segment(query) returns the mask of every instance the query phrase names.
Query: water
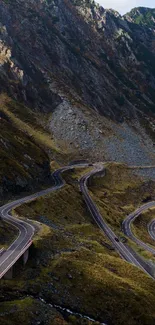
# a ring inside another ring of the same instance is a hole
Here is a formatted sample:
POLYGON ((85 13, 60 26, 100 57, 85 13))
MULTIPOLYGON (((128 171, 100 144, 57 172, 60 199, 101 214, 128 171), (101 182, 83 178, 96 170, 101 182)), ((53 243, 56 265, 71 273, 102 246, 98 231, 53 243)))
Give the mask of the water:
MULTIPOLYGON (((74 312, 73 311, 69 309, 58 305, 52 304, 49 303, 48 305, 52 308, 56 308, 56 309, 64 312, 68 314, 78 316, 78 317, 86 319, 93 322, 97 322, 97 320, 95 320, 92 318, 86 315, 80 314, 82 313, 74 312)), ((45 300, 43 298, 39 298, 39 300, 46 304, 47 304, 45 300)), ((102 325, 107 325, 104 323, 99 323, 102 325)))

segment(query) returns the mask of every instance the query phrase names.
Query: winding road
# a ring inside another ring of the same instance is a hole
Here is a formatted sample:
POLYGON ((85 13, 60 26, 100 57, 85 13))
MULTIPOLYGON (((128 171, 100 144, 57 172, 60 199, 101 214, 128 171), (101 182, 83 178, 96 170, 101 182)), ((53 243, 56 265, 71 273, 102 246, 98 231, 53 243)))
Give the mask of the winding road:
POLYGON ((150 236, 154 241, 155 239, 155 220, 152 220, 148 225, 148 231, 150 236))
POLYGON ((104 170, 105 170, 104 166, 100 164, 96 164, 97 165, 94 165, 95 169, 82 177, 80 181, 80 189, 83 194, 85 202, 94 220, 102 231, 104 232, 111 242, 112 242, 113 246, 120 255, 123 258, 130 263, 142 269, 142 270, 153 278, 154 273, 149 264, 142 259, 138 254, 124 243, 120 242, 117 236, 108 225, 104 220, 97 207, 89 194, 88 190, 87 185, 89 178, 98 173, 104 170))
MULTIPOLYGON (((124 232, 124 234, 130 238, 137 244, 146 250, 154 255, 155 255, 155 248, 154 248, 149 245, 145 243, 139 239, 134 235, 132 230, 131 227, 132 224, 138 216, 139 216, 144 212, 151 208, 154 208, 155 206, 155 201, 151 201, 153 202, 149 202, 143 205, 139 208, 134 211, 133 213, 129 214, 123 222, 122 225, 122 229, 124 232)), ((155 219, 148 224, 148 231, 151 237, 155 240, 155 219)))
POLYGON ((0 280, 7 272, 16 262, 32 244, 32 239, 34 235, 37 230, 37 226, 29 220, 20 220, 14 217, 10 214, 12 209, 13 209, 20 205, 50 193, 61 188, 65 183, 61 176, 64 171, 72 169, 76 167, 80 168, 89 166, 86 164, 75 164, 77 165, 66 166, 55 171, 52 175, 53 180, 55 184, 55 186, 49 188, 36 193, 25 197, 10 203, 5 204, 4 206, 0 207, 0 215, 1 219, 18 229, 19 234, 15 241, 9 246, 7 250, 1 249, 0 254, 0 280))
MULTIPOLYGON (((57 170, 52 174, 53 180, 55 184, 54 186, 39 192, 20 199, 0 207, 0 216, 5 222, 9 223, 18 229, 19 233, 16 239, 7 250, 0 249, 0 278, 2 278, 7 272, 16 262, 23 253, 31 246, 33 237, 37 229, 35 224, 29 220, 20 220, 14 217, 10 214, 11 210, 22 204, 30 201, 59 189, 64 186, 65 182, 62 178, 61 175, 64 171, 76 168, 87 167, 91 164, 85 163, 81 164, 78 164, 66 166, 57 170)), ((89 193, 87 185, 90 178, 94 175, 100 173, 105 173, 105 168, 103 163, 97 163, 92 165, 93 169, 85 175, 79 180, 79 186, 86 204, 94 220, 100 229, 109 239, 112 243, 113 246, 122 258, 143 270, 146 273, 153 278, 153 271, 149 264, 142 259, 137 253, 126 244, 120 241, 117 236, 114 232, 105 221, 99 211, 96 205, 92 199, 89 193)), ((144 248, 155 254, 155 249, 144 243, 138 239, 134 236, 131 230, 131 224, 140 213, 145 210, 155 206, 155 202, 151 202, 144 205, 128 216, 123 223, 123 227, 125 234, 131 238, 144 248)), ((153 221, 149 224, 148 229, 151 237, 155 239, 155 221, 153 221)))

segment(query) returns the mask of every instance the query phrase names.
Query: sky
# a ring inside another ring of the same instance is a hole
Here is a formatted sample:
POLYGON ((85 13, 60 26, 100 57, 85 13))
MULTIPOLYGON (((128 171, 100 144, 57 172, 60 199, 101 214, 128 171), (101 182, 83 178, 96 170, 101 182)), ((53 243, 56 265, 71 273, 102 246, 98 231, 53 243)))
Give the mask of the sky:
POLYGON ((129 11, 133 8, 136 7, 141 6, 146 7, 155 8, 155 0, 98 0, 94 1, 97 2, 105 8, 111 8, 116 10, 121 14, 127 13, 129 11))

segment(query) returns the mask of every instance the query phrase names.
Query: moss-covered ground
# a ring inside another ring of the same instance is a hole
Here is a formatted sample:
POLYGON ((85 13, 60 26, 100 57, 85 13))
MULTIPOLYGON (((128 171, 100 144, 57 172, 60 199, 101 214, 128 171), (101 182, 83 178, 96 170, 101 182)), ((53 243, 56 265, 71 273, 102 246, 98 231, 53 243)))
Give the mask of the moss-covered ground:
MULTIPOLYGON (((106 175, 102 178, 98 178, 94 177, 91 182, 90 192, 100 211, 102 215, 107 222, 111 227, 117 234, 119 236, 123 236, 122 229, 122 222, 126 216, 140 206, 144 204, 148 197, 153 200, 155 196, 155 189, 154 182, 150 181, 145 181, 141 178, 133 174, 131 169, 127 168, 127 166, 119 164, 108 164, 106 170, 106 175)), ((146 258, 150 256, 150 254, 144 251, 140 247, 133 243, 129 239, 129 243, 139 252, 146 258)))
POLYGON ((67 164, 76 154, 72 152, 68 151, 66 147, 60 152, 53 140, 52 136, 48 131, 47 124, 47 120, 45 123, 43 114, 35 112, 4 94, 0 94, 0 128, 1 132, 0 137, 0 192, 1 194, 0 201, 4 200, 6 196, 13 195, 20 192, 30 190, 37 186, 46 182, 49 177, 50 170, 54 170, 57 165, 67 164), (50 165, 51 160, 58 163, 50 165))
POLYGON ((152 246, 155 246, 155 242, 150 236, 148 232, 147 227, 150 221, 155 218, 155 209, 150 209, 144 212, 136 218, 132 225, 132 229, 135 236, 146 243, 147 243, 152 246))
POLYGON ((18 234, 17 229, 13 227, 7 223, 2 220, 0 220, 0 249, 2 248, 6 248, 8 247, 10 243, 12 243, 14 239, 17 235, 18 234))
POLYGON ((37 144, 47 149, 56 150, 56 148, 52 139, 51 135, 42 127, 41 123, 43 119, 43 115, 42 118, 38 113, 37 115, 31 110, 18 102, 13 100, 6 95, 5 94, 1 94, 0 99, 0 109, 11 123, 15 127, 31 137, 36 143, 37 144))
MULTIPOLYGON (((31 218, 40 222, 40 233, 35 237, 30 258, 26 267, 21 266, 15 273, 14 279, 10 281, 1 280, 1 300, 9 296, 13 300, 27 295, 44 298, 47 302, 59 305, 92 317, 100 322, 104 322, 109 325, 135 325, 139 324, 150 325, 155 324, 155 282, 139 269, 123 261, 113 249, 110 243, 94 223, 86 208, 81 194, 78 188, 77 180, 82 171, 78 171, 73 176, 70 172, 65 176, 67 183, 63 188, 47 196, 17 208, 15 213, 22 217, 31 218)), ((105 178, 97 178, 93 180, 90 189, 91 194, 96 202, 104 217, 112 228, 119 234, 121 233, 121 222, 126 214, 142 203, 148 194, 154 196, 154 183, 145 183, 137 177, 132 175, 132 171, 121 165, 112 164, 107 167, 105 178)), ((79 322, 75 317, 66 320, 71 324, 82 324, 82 318, 79 322)), ((19 319, 22 319, 19 312, 17 312, 19 319)))
MULTIPOLYGON (((40 140, 33 137, 30 128, 35 130, 35 118, 33 129, 30 125, 30 117, 31 113, 24 107, 21 107, 17 102, 10 99, 6 96, 1 94, 0 97, 0 145, 0 191, 1 195, 0 200, 2 203, 6 196, 13 195, 26 190, 31 189, 38 184, 45 182, 50 172, 50 167, 49 158, 40 140), (18 118, 17 110, 22 112, 20 113, 23 121, 18 118)), ((31 122, 33 118, 33 114, 32 112, 31 122)))
MULTIPOLYGON (((26 325, 35 324, 60 325, 75 324, 75 320, 76 320, 76 324, 81 324, 78 319, 77 319, 73 317, 68 317, 68 321, 67 322, 59 311, 58 311, 53 307, 46 304, 41 301, 38 300, 31 297, 27 297, 12 301, 5 302, 0 304, 0 318, 1 324, 6 325, 13 325, 22 324, 26 325)), ((91 324, 91 322, 89 323, 85 322, 84 324, 87 325, 91 324)))

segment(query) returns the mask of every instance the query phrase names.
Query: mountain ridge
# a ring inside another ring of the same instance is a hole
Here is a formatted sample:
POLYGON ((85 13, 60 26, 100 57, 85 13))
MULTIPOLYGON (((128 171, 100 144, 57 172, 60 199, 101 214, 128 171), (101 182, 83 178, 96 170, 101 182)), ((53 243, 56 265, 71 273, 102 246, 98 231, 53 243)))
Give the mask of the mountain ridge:
MULTIPOLYGON (((64 186, 60 189, 16 208, 13 212, 17 218, 37 222, 37 228, 26 267, 19 262, 14 269, 15 278, 11 281, 3 279, 1 283, 0 302, 0 323, 10 325, 22 324, 67 325, 88 325, 93 324, 120 325, 155 324, 154 304, 155 300, 155 282, 139 269, 120 258, 108 238, 96 225, 84 203, 82 194, 79 190, 79 180, 83 175, 87 177, 94 163, 101 162, 105 165, 105 174, 94 177, 88 185, 89 192, 104 220, 115 233, 114 240, 124 242, 137 253, 154 269, 154 256, 134 244, 122 232, 122 224, 126 215, 130 215, 137 207, 155 198, 155 102, 155 33, 153 28, 135 22, 135 18, 122 16, 114 10, 104 9, 91 0, 0 0, 0 200, 10 200, 16 195, 25 197, 24 191, 33 193, 36 188, 51 186, 51 172, 72 162, 87 161, 89 166, 84 170, 75 168, 71 171, 63 174, 64 186)), ((133 224, 133 232, 147 243, 154 244, 148 235, 146 222, 154 218, 152 209, 144 216, 140 216, 133 224)), ((9 240, 16 235, 11 228, 4 237, 4 243, 8 248, 9 240)), ((0 229, 1 237, 6 228, 5 223, 0 229)), ((0 248, 3 249, 3 241, 0 248)))
MULTIPOLYGON (((87 4, 91 4, 91 1, 83 2, 83 6, 76 6, 76 1, 51 1, 49 5, 45 2, 26 1, 26 6, 23 1, 19 0, 15 2, 17 11, 15 17, 13 9, 14 4, 8 2, 2 1, 1 6, 1 22, 5 20, 6 26, 1 27, 1 37, 3 42, 2 51, 8 53, 5 56, 5 68, 8 69, 11 63, 12 68, 6 74, 11 73, 10 77, 5 88, 7 91, 14 88, 14 92, 19 99, 22 95, 22 100, 26 99, 28 106, 36 106, 40 109, 50 110, 60 104, 61 99, 56 92, 52 92, 51 77, 56 81, 59 77, 58 84, 58 88, 60 85, 60 79, 63 85, 65 79, 66 86, 73 88, 74 92, 81 96, 76 84, 80 84, 81 80, 87 84, 81 70, 75 73, 73 59, 78 67, 79 62, 84 66, 88 65, 89 73, 87 79, 90 84, 87 90, 83 82, 81 85, 85 95, 80 99, 106 115, 106 109, 101 108, 101 100, 103 106, 112 106, 107 96, 103 96, 101 89, 96 79, 90 75, 90 68, 100 76, 100 71, 102 71, 102 77, 100 77, 100 84, 111 94, 110 87, 108 90, 107 79, 107 75, 114 74, 114 81, 111 75, 111 81, 113 89, 116 93, 120 92, 120 96, 123 96, 127 107, 130 94, 129 89, 140 91, 138 85, 125 75, 126 69, 129 76, 127 63, 134 67, 134 61, 140 60, 140 53, 141 49, 137 49, 137 53, 133 53, 132 42, 137 42, 130 35, 134 36, 131 29, 131 24, 121 18, 121 16, 116 17, 114 13, 96 5, 94 5, 87 10, 87 4), (65 18, 72 20, 72 27, 66 31, 67 22, 65 18), (61 58, 57 50, 58 46, 66 51, 61 58), (71 71, 69 77, 63 69, 61 74, 59 70, 65 63, 65 70, 71 71), (52 37, 55 42, 55 51, 51 52, 51 47, 52 37), (122 84, 121 77, 123 82, 128 94, 122 94, 122 84), (70 63, 69 67, 65 57, 67 52, 70 57, 70 63), (27 41, 29 45, 28 49, 24 48, 23 41, 27 41), (49 67, 50 61, 53 62, 53 69, 49 72, 49 67), (11 84, 8 90, 9 82, 15 79, 17 84, 11 84), (40 36, 40 32, 46 35, 44 42, 40 36), (118 89, 115 91, 114 83, 116 79, 118 89), (125 54, 132 58, 126 62, 125 54), (37 40, 31 46, 30 39, 37 40), (75 76, 71 86, 71 74, 75 76), (46 33, 45 26, 50 33, 48 37, 46 33), (121 59, 116 55, 119 51, 121 54, 121 59), (9 10, 11 14, 10 19, 6 18, 6 13, 9 18, 9 10), (92 92, 95 85, 96 90, 96 94, 92 92), (43 67, 41 61, 38 57, 42 56, 43 67), (93 78, 91 88, 90 77, 93 78), (42 80, 42 85, 39 84, 38 80, 42 80), (78 23, 82 23, 82 30, 78 23), (38 50, 40 47, 40 55, 38 56, 38 50), (14 56, 15 62, 10 60, 14 56), (73 33, 73 31, 76 35, 76 42, 73 33), (22 20, 22 25, 17 22, 22 20), (85 30, 85 36, 81 33, 85 30), (11 35, 15 39, 11 41, 11 35), (44 26, 44 19, 46 19, 46 23, 44 26), (49 39, 47 44, 46 36, 49 39), (5 44, 8 44, 8 51, 5 44), (120 59, 125 61, 120 63, 120 59), (30 30, 31 23, 33 28, 30 30), (60 12, 63 8, 63 14, 60 12), (117 61, 118 66, 114 64, 117 61), (94 25, 93 29, 90 25, 94 25), (33 23, 33 16, 35 19, 33 23)), ((140 32, 146 40, 145 48, 146 54, 153 63, 154 53, 150 47, 153 36, 150 32, 147 36, 143 28, 140 32)), ((117 109, 114 111, 119 111, 119 105, 115 99, 113 104, 117 109)), ((152 92, 146 106, 149 107, 149 101, 153 99, 152 92)), ((139 40, 139 45, 143 47, 141 38, 139 40)), ((143 99, 141 105, 145 106, 143 99)), ((133 101, 137 101, 136 95, 133 101)), ((3 80, 4 86, 7 82, 3 80)), ((146 60, 145 56, 142 60, 146 60)))
POLYGON ((129 20, 129 21, 137 24, 146 26, 150 28, 155 28, 155 8, 143 7, 135 7, 137 8, 133 8, 129 13, 127 13, 124 15, 125 19, 129 20))
MULTIPOLYGON (((149 165, 153 163, 155 152, 154 144, 155 84, 155 39, 153 30, 129 21, 113 10, 106 10, 90 0, 85 1, 65 0, 38 1, 30 0, 24 1, 20 0, 8 1, 0 0, 0 90, 1 94, 5 93, 19 103, 24 104, 32 115, 31 125, 37 118, 37 128, 43 127, 41 133, 45 133, 44 140, 49 142, 50 151, 50 157, 56 157, 55 151, 65 154, 65 156, 89 157, 95 160, 108 160, 121 161, 136 165, 141 163, 149 165), (129 154, 130 147, 134 148, 129 154)), ((19 115, 24 127, 22 114, 19 115)), ((38 143, 43 148, 43 141, 38 143)), ((21 113, 23 109, 21 105, 21 113)))

